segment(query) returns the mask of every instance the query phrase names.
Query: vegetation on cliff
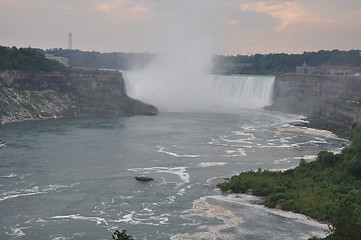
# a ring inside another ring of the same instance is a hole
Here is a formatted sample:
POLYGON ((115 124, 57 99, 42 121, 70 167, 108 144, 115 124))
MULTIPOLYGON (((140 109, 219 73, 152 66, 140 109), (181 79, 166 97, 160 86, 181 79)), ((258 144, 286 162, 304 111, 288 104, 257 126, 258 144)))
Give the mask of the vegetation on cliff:
POLYGON ((0 46, 0 70, 18 70, 38 72, 38 71, 51 72, 57 71, 62 72, 68 69, 64 65, 54 60, 46 59, 44 54, 40 53, 34 49, 30 48, 21 48, 17 49, 16 47, 9 48, 9 47, 0 46))
POLYGON ((265 205, 269 207, 278 207, 286 210, 304 214, 319 220, 330 222, 332 226, 330 230, 330 235, 325 239, 361 239, 361 126, 351 131, 352 145, 346 148, 339 154, 324 151, 320 152, 316 160, 311 162, 307 162, 302 158, 298 167, 282 172, 278 172, 263 170, 244 172, 232 177, 230 181, 219 185, 220 189, 225 192, 230 191, 236 193, 245 193, 248 189, 253 189, 253 194, 260 196, 265 196, 265 205))
POLYGON ((122 116, 145 115, 156 115, 159 111, 154 107, 137 100, 131 98, 126 95, 124 81, 121 73, 114 71, 103 71, 92 69, 83 69, 69 68, 54 60, 46 59, 44 55, 37 50, 29 48, 0 47, 0 123, 15 122, 19 121, 69 117, 92 116, 122 116))

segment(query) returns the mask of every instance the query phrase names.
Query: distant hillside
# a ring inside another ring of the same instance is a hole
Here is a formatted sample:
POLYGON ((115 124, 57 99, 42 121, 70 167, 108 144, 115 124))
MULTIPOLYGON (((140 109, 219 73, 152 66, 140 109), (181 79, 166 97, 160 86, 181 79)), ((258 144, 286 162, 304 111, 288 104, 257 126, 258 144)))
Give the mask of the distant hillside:
POLYGON ((0 70, 18 70, 38 72, 39 71, 48 72, 52 72, 56 71, 59 72, 63 72, 67 69, 64 65, 54 60, 46 59, 44 54, 39 52, 34 49, 30 48, 21 48, 17 49, 16 47, 9 48, 9 47, 0 46, 0 70))
POLYGON ((339 50, 327 51, 322 50, 317 52, 305 52, 302 54, 287 54, 283 53, 271 54, 257 54, 249 56, 244 55, 228 56, 218 55, 213 58, 214 70, 217 73, 226 73, 263 74, 271 74, 278 73, 295 72, 297 66, 303 65, 303 63, 307 63, 308 66, 319 66, 323 65, 357 67, 361 67, 361 59, 360 50, 340 51, 339 50))
MULTIPOLYGON (((213 73, 226 74, 270 74, 291 72, 295 72, 297 66, 301 66, 306 62, 309 67, 322 65, 337 66, 361 67, 361 59, 360 50, 341 51, 337 50, 327 51, 321 50, 317 52, 305 52, 302 54, 289 54, 281 53, 246 55, 227 56, 221 55, 214 56, 212 60, 213 64, 213 73)), ((103 53, 92 51, 92 52, 76 50, 62 49, 52 49, 48 50, 38 50, 39 52, 67 58, 70 66, 86 68, 93 68, 130 70, 142 68, 151 62, 156 56, 156 54, 146 53, 125 53, 121 52, 103 53)))
POLYGON ((43 53, 49 54, 53 54, 55 56, 64 57, 68 59, 68 65, 75 67, 87 68, 108 69, 113 69, 128 70, 141 68, 145 66, 154 58, 155 54, 145 53, 127 53, 117 52, 107 53, 103 53, 92 51, 92 52, 76 50, 62 49, 52 49, 44 51, 40 50, 43 53))

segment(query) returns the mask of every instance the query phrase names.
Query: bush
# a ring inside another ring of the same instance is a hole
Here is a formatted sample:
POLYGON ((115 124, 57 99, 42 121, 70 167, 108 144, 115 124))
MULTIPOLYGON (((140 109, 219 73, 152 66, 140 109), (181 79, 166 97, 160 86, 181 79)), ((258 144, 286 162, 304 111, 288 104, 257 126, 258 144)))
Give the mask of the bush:
POLYGON ((134 240, 134 238, 130 235, 126 234, 126 230, 123 229, 121 232, 119 230, 115 230, 115 231, 112 236, 113 240, 134 240))

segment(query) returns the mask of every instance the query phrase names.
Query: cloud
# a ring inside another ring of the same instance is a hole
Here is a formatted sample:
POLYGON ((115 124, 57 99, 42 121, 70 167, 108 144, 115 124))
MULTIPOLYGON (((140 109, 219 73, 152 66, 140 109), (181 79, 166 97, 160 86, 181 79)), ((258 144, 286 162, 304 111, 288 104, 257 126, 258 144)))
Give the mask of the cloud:
POLYGON ((236 25, 237 25, 241 22, 239 20, 233 19, 227 18, 229 19, 225 19, 224 22, 226 25, 231 25, 229 26, 236 25))
POLYGON ((6 6, 12 6, 20 8, 30 8, 34 9, 39 8, 48 8, 52 7, 61 8, 66 8, 70 7, 67 5, 69 4, 63 3, 67 1, 62 2, 46 0, 0 0, 0 4, 2 4, 6 6))
POLYGON ((128 0, 110 0, 104 1, 95 4, 95 10, 101 13, 108 19, 113 22, 119 22, 123 20, 128 20, 126 21, 133 20, 131 21, 138 20, 148 20, 154 18, 155 14, 153 9, 153 5, 149 2, 139 2, 128 0))
POLYGON ((302 22, 331 22, 331 19, 322 19, 312 15, 306 12, 298 3, 294 2, 279 2, 275 1, 267 2, 261 1, 263 2, 257 2, 241 4, 240 9, 243 11, 248 11, 262 13, 273 16, 273 17, 277 18, 280 22, 276 28, 276 30, 281 31, 286 29, 290 24, 302 22))

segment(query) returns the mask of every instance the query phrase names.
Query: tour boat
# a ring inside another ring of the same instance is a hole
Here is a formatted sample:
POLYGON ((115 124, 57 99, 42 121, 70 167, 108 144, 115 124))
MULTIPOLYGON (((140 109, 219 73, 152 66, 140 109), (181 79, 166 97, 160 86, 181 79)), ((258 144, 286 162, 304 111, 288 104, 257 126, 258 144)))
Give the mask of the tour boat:
POLYGON ((136 180, 143 181, 147 181, 154 180, 154 179, 146 175, 139 175, 135 177, 136 180))
POLYGON ((0 139, 0 147, 5 147, 6 144, 5 141, 0 139))

